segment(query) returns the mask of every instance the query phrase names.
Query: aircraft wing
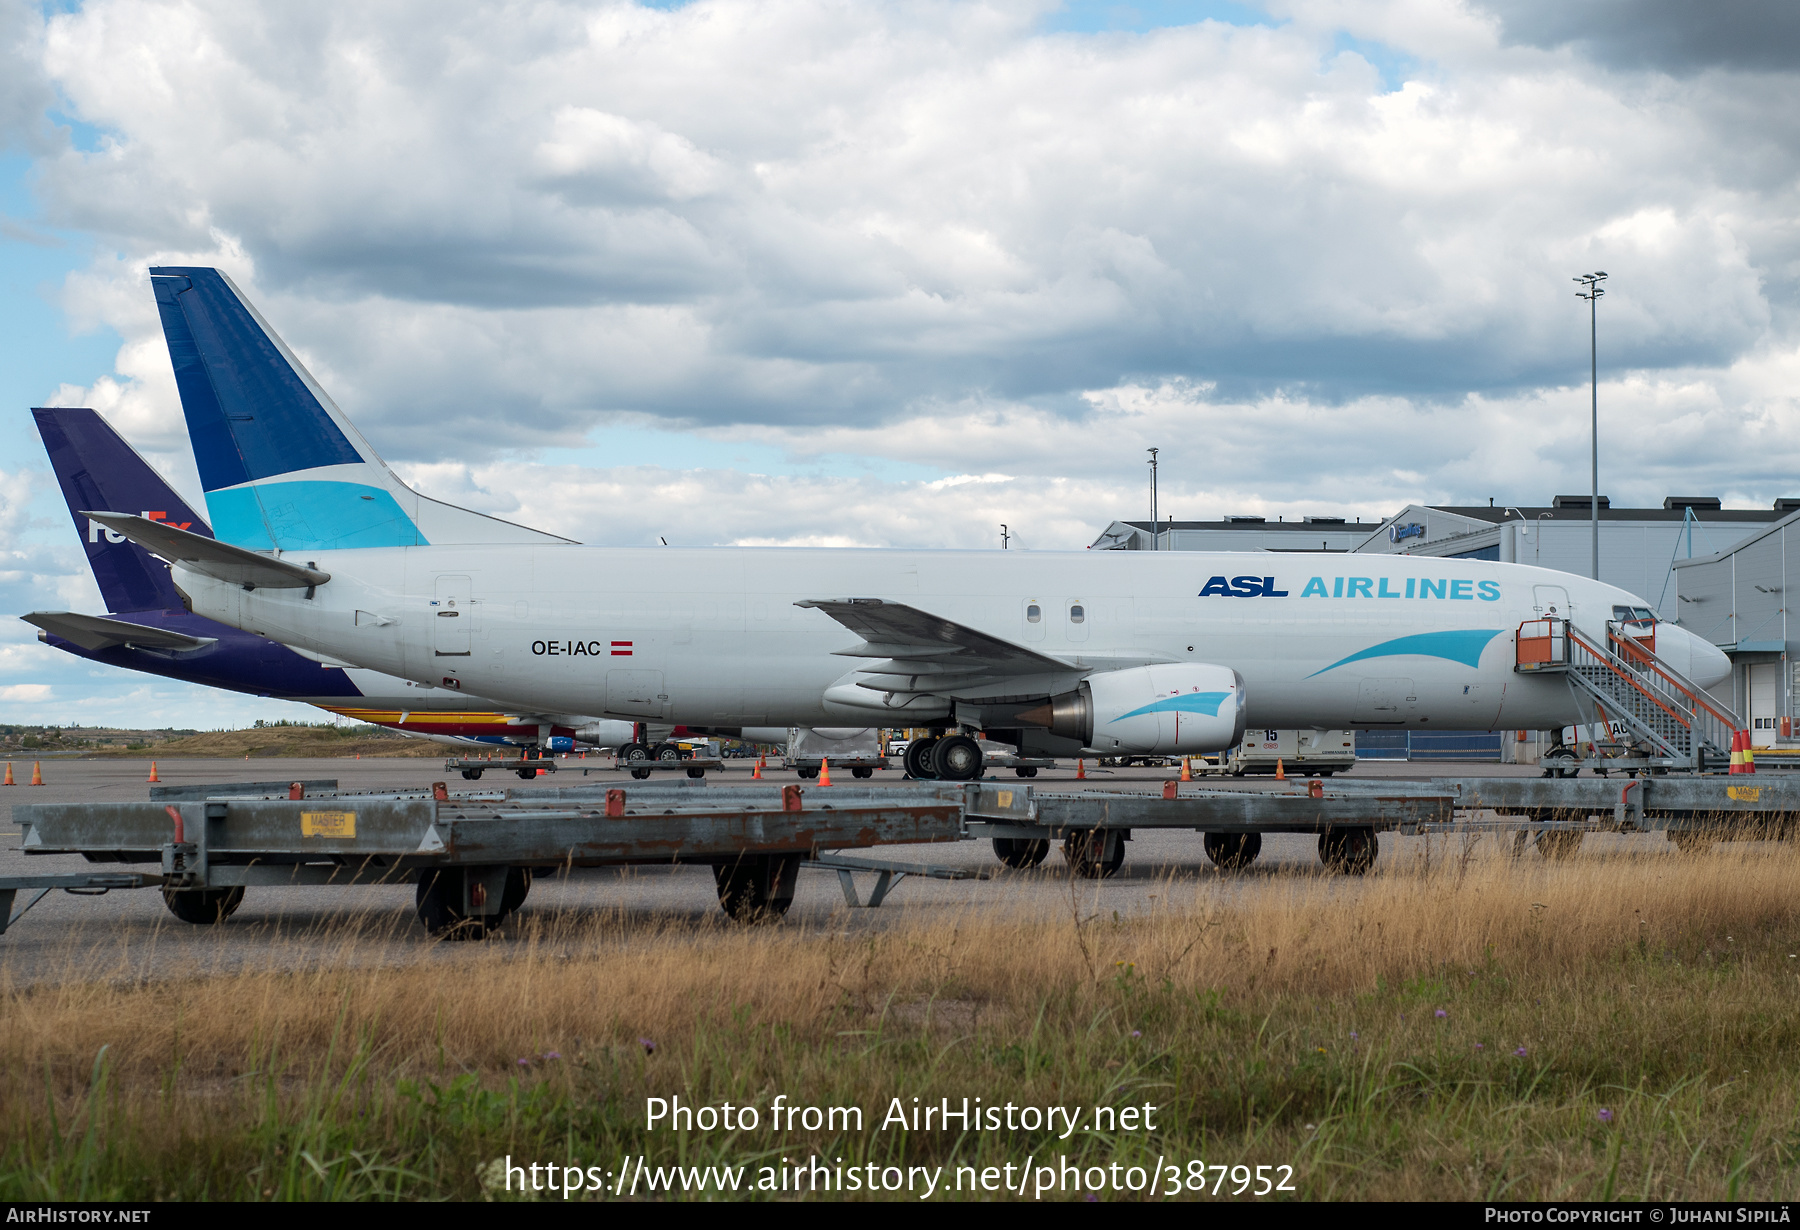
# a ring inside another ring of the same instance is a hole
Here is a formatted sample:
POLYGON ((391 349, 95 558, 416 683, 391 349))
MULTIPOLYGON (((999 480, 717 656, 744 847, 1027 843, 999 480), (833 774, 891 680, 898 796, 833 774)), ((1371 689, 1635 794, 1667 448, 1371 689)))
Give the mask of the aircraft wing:
POLYGON ((85 511, 80 514, 118 532, 163 559, 226 582, 264 588, 307 588, 329 582, 330 574, 265 553, 255 552, 136 515, 110 512, 85 511))
POLYGON ((980 686, 1019 676, 1070 672, 1071 664, 904 604, 870 598, 803 600, 794 605, 820 610, 863 639, 855 648, 837 651, 835 655, 876 660, 859 669, 865 677, 859 686, 894 693, 939 693, 980 686))
POLYGON ((197 637, 177 632, 105 617, 66 612, 34 612, 20 617, 25 621, 92 652, 117 645, 130 645, 138 648, 183 651, 195 650, 216 643, 217 638, 197 637))

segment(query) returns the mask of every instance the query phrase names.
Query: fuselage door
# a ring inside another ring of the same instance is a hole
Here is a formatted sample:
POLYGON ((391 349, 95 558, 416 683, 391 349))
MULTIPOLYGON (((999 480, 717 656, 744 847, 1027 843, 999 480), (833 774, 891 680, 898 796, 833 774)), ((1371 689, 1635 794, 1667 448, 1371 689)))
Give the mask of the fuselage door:
POLYGON ((1535 585, 1533 589, 1534 603, 1533 608, 1538 617, 1570 619, 1570 605, 1566 589, 1560 586, 1546 585, 1535 585))
POLYGON ((433 642, 436 656, 469 656, 471 651, 471 581, 467 575, 441 575, 436 578, 435 598, 432 608, 433 642))

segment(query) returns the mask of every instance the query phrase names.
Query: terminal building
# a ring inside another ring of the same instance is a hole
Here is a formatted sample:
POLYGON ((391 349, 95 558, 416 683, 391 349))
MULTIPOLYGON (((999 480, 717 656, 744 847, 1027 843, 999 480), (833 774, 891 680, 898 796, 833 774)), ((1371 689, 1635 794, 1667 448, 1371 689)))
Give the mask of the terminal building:
MULTIPOLYGON (((1737 663, 1730 702, 1762 747, 1790 744, 1795 695, 1800 683, 1789 663, 1784 595, 1789 570, 1800 580, 1800 528, 1800 497, 1777 500, 1770 509, 1725 509, 1717 496, 1669 496, 1659 508, 1616 508, 1602 495, 1599 512, 1600 579, 1644 597, 1662 617, 1718 644, 1737 663)), ((1592 562, 1591 497, 1563 495, 1546 506, 1409 506, 1377 524, 1321 515, 1290 521, 1228 516, 1218 521, 1114 522, 1092 543, 1092 549, 1130 550, 1293 551, 1407 554, 1517 562, 1589 576, 1592 562)), ((1493 732, 1360 731, 1356 739, 1359 758, 1486 760, 1532 758, 1536 744, 1515 745, 1493 732)))
POLYGON ((1677 561, 1673 568, 1683 627, 1723 648, 1734 664, 1730 701, 1751 732, 1754 747, 1800 747, 1794 738, 1795 694, 1800 682, 1795 676, 1796 654, 1786 595, 1791 577, 1800 581, 1800 513, 1757 530, 1723 550, 1677 561))

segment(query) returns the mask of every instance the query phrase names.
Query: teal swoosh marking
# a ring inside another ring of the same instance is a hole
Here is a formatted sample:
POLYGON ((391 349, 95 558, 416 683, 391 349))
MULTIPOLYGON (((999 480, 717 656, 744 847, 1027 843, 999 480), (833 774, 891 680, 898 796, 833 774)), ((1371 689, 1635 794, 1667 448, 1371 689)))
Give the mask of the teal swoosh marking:
POLYGON ((1228 692, 1205 692, 1184 694, 1162 699, 1112 719, 1109 724, 1157 712, 1190 712, 1216 717, 1220 706, 1232 694, 1228 692))
POLYGON ((325 550, 430 545, 387 490, 363 484, 320 479, 265 483, 206 492, 208 514, 218 541, 265 551, 272 545, 283 550, 325 550))
POLYGON ((1411 635, 1384 642, 1357 652, 1313 673, 1309 678, 1352 662, 1387 656, 1421 656, 1442 658, 1474 668, 1478 667, 1481 654, 1491 640, 1500 635, 1502 630, 1460 630, 1411 635))

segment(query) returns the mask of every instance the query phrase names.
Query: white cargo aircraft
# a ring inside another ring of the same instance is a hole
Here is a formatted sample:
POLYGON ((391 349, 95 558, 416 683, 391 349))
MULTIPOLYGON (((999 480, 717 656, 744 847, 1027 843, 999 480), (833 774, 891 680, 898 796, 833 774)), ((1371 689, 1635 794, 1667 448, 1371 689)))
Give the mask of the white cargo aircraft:
MULTIPOLYGON (((1545 612, 1565 616, 1600 639, 1616 609, 1648 605, 1617 587, 1517 564, 1433 558, 1282 554, 611 548, 580 545, 420 496, 397 478, 232 283, 213 268, 152 268, 151 272, 216 540, 126 514, 93 515, 174 564, 173 578, 194 613, 335 659, 526 708, 729 731, 751 726, 921 725, 946 733, 908 748, 907 766, 917 777, 974 778, 983 766, 975 729, 1034 754, 1196 753, 1234 746, 1245 727, 1549 729, 1593 720, 1561 679, 1514 674, 1514 630, 1545 612)), ((1664 626, 1657 651, 1702 687, 1729 674, 1723 653, 1678 627, 1664 626)))

